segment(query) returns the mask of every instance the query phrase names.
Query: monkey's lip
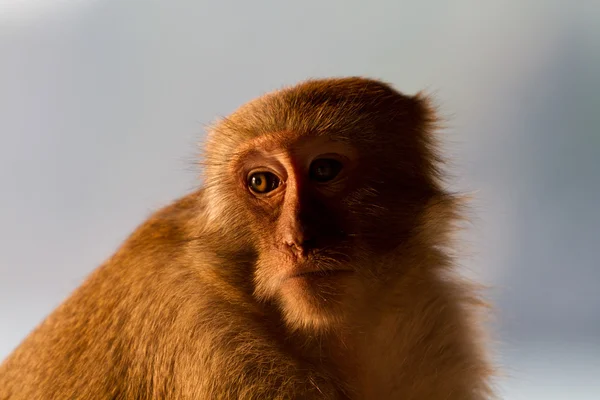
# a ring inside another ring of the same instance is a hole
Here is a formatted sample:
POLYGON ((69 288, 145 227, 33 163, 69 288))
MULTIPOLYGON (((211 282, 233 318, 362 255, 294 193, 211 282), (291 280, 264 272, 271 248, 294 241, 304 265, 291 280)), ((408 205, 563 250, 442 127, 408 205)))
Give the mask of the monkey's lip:
POLYGON ((339 276, 344 275, 352 274, 354 272, 350 270, 314 270, 310 271, 302 271, 291 275, 290 278, 330 278, 339 276))

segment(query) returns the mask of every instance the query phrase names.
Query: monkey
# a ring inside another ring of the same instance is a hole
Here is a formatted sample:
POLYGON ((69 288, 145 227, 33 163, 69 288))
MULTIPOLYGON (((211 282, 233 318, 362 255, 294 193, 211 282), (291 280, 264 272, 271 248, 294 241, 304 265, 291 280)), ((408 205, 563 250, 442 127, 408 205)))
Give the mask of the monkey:
POLYGON ((459 276, 453 251, 455 233, 463 216, 462 197, 444 188, 444 162, 438 138, 439 124, 432 102, 426 94, 405 95, 381 80, 358 76, 311 79, 258 96, 208 127, 201 162, 203 183, 199 188, 154 213, 7 357, 0 367, 0 399, 329 399, 478 400, 494 398, 492 366, 480 317, 487 304, 476 287, 459 276))

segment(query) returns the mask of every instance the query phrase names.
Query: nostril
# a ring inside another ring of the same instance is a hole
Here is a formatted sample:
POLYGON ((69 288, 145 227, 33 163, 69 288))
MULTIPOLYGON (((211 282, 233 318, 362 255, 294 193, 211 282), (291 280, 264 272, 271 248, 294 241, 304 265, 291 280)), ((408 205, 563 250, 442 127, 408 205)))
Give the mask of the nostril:
POLYGON ((298 245, 295 241, 289 240, 287 240, 284 242, 287 247, 291 248, 295 248, 299 247, 299 243, 298 245))
POLYGON ((282 243, 285 247, 287 249, 297 255, 301 255, 312 249, 315 245, 315 240, 304 224, 295 223, 289 225, 283 232, 282 238, 282 243))
POLYGON ((295 243, 291 243, 287 242, 285 244, 288 252, 295 257, 300 258, 303 256, 304 252, 303 248, 295 243))
POLYGON ((308 237, 304 239, 301 245, 305 250, 306 250, 310 249, 314 247, 316 243, 315 239, 311 237, 308 237))
POLYGON ((302 238, 298 237, 291 240, 285 240, 284 243, 288 250, 297 256, 301 256, 305 254, 309 251, 314 248, 315 244, 315 240, 312 238, 302 238))
POLYGON ((304 227, 297 227, 294 229, 290 229, 285 233, 283 238, 285 244, 289 246, 302 247, 306 244, 312 241, 312 238, 304 227))

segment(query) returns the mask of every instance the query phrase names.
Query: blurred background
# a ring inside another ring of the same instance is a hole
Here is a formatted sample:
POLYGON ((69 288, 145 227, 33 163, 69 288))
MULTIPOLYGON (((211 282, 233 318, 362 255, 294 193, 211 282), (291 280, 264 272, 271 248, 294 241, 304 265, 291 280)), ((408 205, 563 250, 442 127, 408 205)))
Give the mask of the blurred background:
POLYGON ((600 399, 600 269, 598 251, 600 243, 600 5, 598 1, 394 1, 304 0, 300 2, 266 1, 0 0, 0 360, 98 265, 103 262, 150 212, 200 185, 196 157, 206 124, 258 95, 310 77, 364 75, 385 80, 410 95, 422 89, 434 96, 447 127, 442 134, 452 162, 452 189, 475 192, 472 227, 465 235, 464 270, 488 285, 497 310, 493 327, 498 343, 495 356, 505 371, 498 383, 503 399, 600 399))

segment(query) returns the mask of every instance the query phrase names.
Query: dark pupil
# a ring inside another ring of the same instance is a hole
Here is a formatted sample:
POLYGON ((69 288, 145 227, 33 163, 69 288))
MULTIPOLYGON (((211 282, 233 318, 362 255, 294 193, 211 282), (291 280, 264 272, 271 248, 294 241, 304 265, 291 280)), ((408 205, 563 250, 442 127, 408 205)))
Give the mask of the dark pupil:
POLYGON ((255 192, 260 193, 266 193, 271 191, 275 189, 279 186, 279 180, 274 174, 266 172, 262 172, 260 173, 256 173, 251 175, 249 181, 249 185, 251 189, 255 192))
POLYGON ((311 164, 310 171, 310 177, 314 180, 320 182, 325 182, 334 179, 338 174, 342 168, 342 164, 336 160, 330 159, 321 159, 315 161, 311 164))

